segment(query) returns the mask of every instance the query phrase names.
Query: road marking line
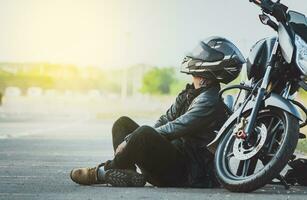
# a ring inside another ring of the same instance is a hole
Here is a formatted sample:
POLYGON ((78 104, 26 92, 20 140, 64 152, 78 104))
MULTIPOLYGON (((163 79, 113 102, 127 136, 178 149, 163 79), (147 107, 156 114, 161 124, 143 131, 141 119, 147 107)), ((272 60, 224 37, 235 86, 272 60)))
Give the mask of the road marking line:
MULTIPOLYGON (((23 137, 40 134, 43 133, 54 131, 63 130, 67 128, 69 128, 77 124, 83 124, 90 120, 90 117, 85 118, 87 119, 77 120, 76 121, 66 124, 62 125, 62 126, 51 127, 47 128, 42 128, 34 130, 28 130, 13 134, 6 133, 5 135, 0 134, 0 141, 1 139, 18 138, 23 137)), ((52 124, 55 125, 57 124, 52 124)))

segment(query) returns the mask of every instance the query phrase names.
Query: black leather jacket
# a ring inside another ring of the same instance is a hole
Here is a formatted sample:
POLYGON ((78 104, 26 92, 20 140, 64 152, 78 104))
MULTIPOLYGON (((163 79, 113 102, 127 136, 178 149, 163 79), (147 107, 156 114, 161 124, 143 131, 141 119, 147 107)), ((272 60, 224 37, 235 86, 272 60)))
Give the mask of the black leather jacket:
POLYGON ((212 169, 213 155, 209 153, 205 147, 215 136, 215 131, 218 130, 226 119, 226 114, 221 101, 218 96, 220 85, 216 83, 214 84, 197 89, 195 89, 193 85, 187 85, 185 90, 184 90, 178 95, 174 104, 167 110, 166 114, 162 115, 156 123, 154 127, 157 131, 171 141, 186 155, 189 174, 189 185, 197 187, 210 187, 210 185, 215 184, 215 180, 212 183, 212 179, 215 179, 213 173, 211 173, 212 169))

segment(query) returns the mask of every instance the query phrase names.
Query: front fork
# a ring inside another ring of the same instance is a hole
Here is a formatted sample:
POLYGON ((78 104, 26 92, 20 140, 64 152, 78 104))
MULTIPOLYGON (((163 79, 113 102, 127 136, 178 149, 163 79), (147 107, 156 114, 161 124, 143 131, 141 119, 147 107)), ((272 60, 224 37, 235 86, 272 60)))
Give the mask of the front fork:
POLYGON ((272 67, 270 66, 268 66, 264 76, 263 81, 260 88, 258 90, 257 95, 255 99, 255 104, 252 110, 250 117, 246 126, 245 132, 247 136, 247 138, 249 138, 252 132, 256 121, 257 115, 263 99, 266 93, 266 90, 268 85, 268 81, 271 73, 272 67))
POLYGON ((279 45, 278 39, 276 39, 268 65, 260 87, 258 90, 255 100, 255 104, 253 108, 249 119, 246 126, 245 131, 247 138, 248 139, 249 139, 254 129, 255 124, 260 107, 265 95, 266 95, 267 88, 269 84, 270 77, 272 69, 272 66, 274 66, 275 62, 274 62, 276 57, 278 45, 279 45))

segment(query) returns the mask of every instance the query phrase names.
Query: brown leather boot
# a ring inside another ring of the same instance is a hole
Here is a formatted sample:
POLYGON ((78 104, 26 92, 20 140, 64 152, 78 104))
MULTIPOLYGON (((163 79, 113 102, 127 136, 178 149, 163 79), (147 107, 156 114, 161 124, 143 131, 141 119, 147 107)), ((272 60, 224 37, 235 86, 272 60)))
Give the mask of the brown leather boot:
POLYGON ((105 164, 103 163, 95 167, 91 168, 83 168, 73 169, 70 174, 70 177, 75 183, 83 185, 101 184, 105 183, 103 181, 99 181, 98 178, 98 171, 99 167, 103 166, 105 164))

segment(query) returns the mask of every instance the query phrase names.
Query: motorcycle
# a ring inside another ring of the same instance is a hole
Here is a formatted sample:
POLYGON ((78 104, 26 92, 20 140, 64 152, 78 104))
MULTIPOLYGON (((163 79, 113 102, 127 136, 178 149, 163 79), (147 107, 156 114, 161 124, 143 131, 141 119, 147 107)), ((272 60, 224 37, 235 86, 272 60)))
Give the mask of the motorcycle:
MULTIPOLYGON (((307 88, 307 21, 305 15, 289 9, 279 1, 265 0, 248 0, 257 5, 262 9, 262 13, 259 17, 262 23, 270 27, 277 32, 277 36, 264 39, 257 42, 252 48, 246 64, 249 82, 227 87, 220 92, 221 97, 225 91, 236 89, 241 90, 237 96, 241 95, 243 90, 244 98, 239 105, 232 105, 228 108, 229 118, 218 132, 216 137, 207 147, 211 152, 215 153, 215 169, 217 177, 223 187, 234 192, 250 192, 262 187, 276 178, 284 181, 280 174, 289 161, 293 160, 296 146, 299 138, 305 136, 299 132, 300 128, 306 126, 306 120, 302 117, 303 112, 307 117, 307 110, 304 105, 295 100, 296 93, 301 87, 305 92, 307 88)), ((237 104, 237 99, 234 104, 237 104)))

